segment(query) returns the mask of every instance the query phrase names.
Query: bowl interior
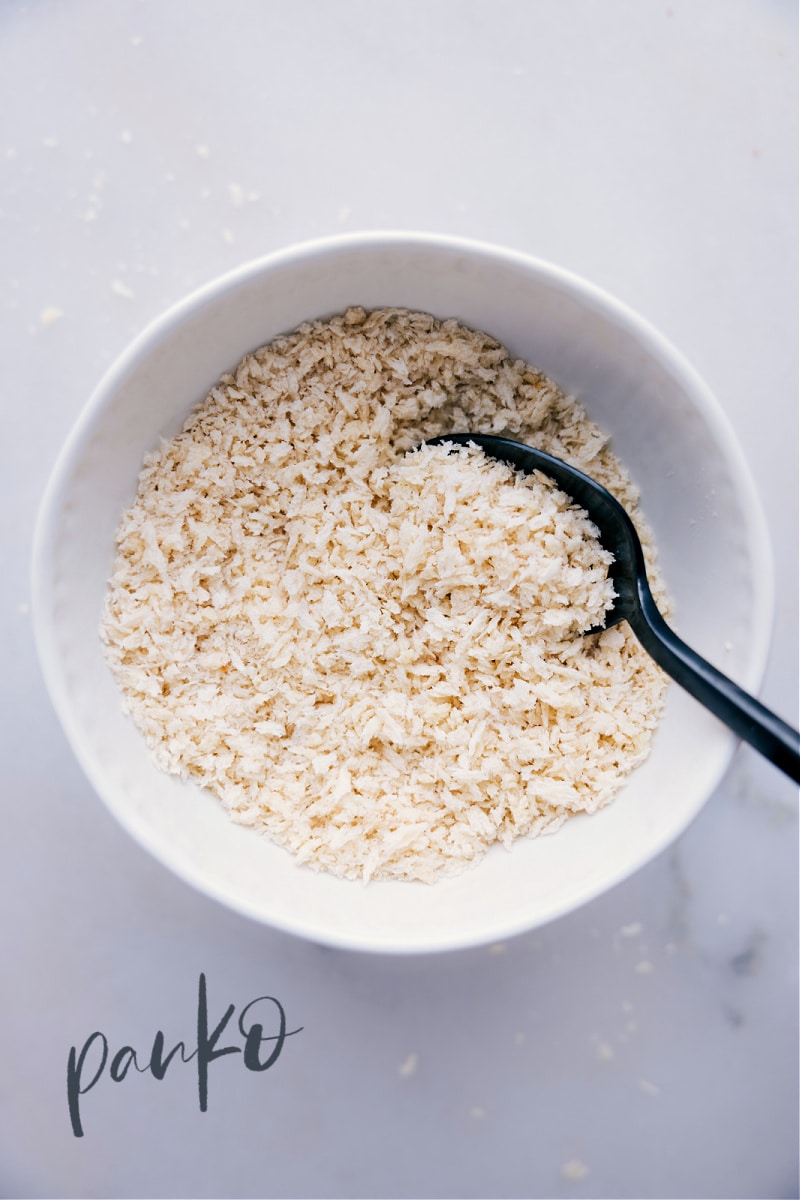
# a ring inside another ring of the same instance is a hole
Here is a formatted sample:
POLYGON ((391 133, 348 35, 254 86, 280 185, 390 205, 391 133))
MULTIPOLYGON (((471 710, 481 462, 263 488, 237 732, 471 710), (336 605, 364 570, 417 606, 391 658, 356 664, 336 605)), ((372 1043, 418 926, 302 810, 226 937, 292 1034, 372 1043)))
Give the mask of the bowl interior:
POLYGON ((180 428, 188 412, 244 354, 308 318, 329 316, 351 305, 413 307, 484 329, 580 399, 593 419, 611 434, 617 453, 639 485, 675 607, 674 627, 689 644, 750 690, 758 684, 766 655, 771 605, 769 558, 761 512, 740 453, 712 396, 678 354, 648 326, 598 290, 534 260, 480 245, 426 237, 373 235, 310 245, 253 264, 192 296, 144 333, 103 380, 61 455, 42 506, 34 554, 34 615, 40 656, 50 692, 73 747, 99 794, 131 834, 185 880, 252 917, 330 944, 381 951, 432 951, 496 940, 564 913, 626 877, 671 841, 695 815, 728 765, 734 737, 674 685, 650 757, 611 806, 592 816, 573 819, 556 835, 492 850, 476 868, 435 885, 375 881, 367 887, 298 868, 291 856, 252 831, 233 825, 213 797, 156 771, 141 738, 121 710, 119 694, 101 653, 98 629, 119 516, 132 499, 144 453, 180 428))

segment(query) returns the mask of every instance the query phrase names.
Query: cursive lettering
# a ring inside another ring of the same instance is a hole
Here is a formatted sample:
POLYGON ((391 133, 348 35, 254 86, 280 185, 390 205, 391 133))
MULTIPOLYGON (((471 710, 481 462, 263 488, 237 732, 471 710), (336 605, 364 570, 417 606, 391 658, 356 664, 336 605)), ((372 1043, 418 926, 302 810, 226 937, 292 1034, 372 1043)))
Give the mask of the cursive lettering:
MULTIPOLYGON (((202 972, 199 977, 197 1012, 197 1048, 187 1055, 184 1041, 180 1041, 165 1055, 165 1038, 162 1030, 156 1031, 147 1065, 140 1066, 136 1050, 131 1045, 123 1045, 112 1057, 108 1072, 112 1081, 122 1083, 132 1066, 138 1073, 150 1072, 156 1080, 163 1080, 170 1065, 176 1058, 184 1064, 196 1060, 200 1112, 207 1112, 209 1067, 216 1059, 229 1055, 242 1054, 243 1067, 254 1072, 262 1072, 273 1066, 282 1052, 286 1039, 300 1032, 302 1028, 287 1030, 286 1016, 283 1007, 275 997, 264 995, 252 1000, 242 1008, 236 1027, 245 1044, 219 1044, 235 1012, 235 1005, 231 1003, 214 1026, 210 1028, 206 978, 202 972), (262 1046, 270 1046, 270 1051, 262 1061, 262 1046), (253 1018, 248 1021, 251 1010, 255 1010, 253 1018), (265 1028, 278 1031, 265 1033, 265 1028)), ((85 1041, 79 1053, 75 1045, 70 1048, 67 1065, 67 1093, 70 1122, 75 1138, 84 1136, 81 1100, 101 1079, 109 1059, 109 1043, 104 1033, 95 1030, 85 1041)))

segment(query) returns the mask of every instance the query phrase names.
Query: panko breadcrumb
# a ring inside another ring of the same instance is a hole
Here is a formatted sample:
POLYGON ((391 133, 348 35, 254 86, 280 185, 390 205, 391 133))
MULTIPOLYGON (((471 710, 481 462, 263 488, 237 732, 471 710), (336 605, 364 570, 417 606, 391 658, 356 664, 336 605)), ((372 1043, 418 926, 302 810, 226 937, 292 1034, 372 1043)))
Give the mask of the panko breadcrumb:
POLYGON ((594 634, 614 596, 607 574, 610 560, 587 516, 542 475, 524 477, 472 447, 423 446, 426 439, 449 432, 478 431, 514 436, 578 466, 614 492, 639 525, 653 570, 652 544, 638 514, 636 493, 603 434, 553 382, 483 333, 415 311, 353 308, 331 320, 311 322, 247 356, 190 415, 181 433, 146 458, 134 504, 121 521, 101 632, 106 655, 130 715, 145 737, 159 767, 210 788, 235 820, 262 830, 305 864, 346 877, 434 880, 474 862, 494 843, 555 830, 572 814, 593 812, 610 801, 629 773, 646 757, 663 702, 665 679, 625 624, 594 634))

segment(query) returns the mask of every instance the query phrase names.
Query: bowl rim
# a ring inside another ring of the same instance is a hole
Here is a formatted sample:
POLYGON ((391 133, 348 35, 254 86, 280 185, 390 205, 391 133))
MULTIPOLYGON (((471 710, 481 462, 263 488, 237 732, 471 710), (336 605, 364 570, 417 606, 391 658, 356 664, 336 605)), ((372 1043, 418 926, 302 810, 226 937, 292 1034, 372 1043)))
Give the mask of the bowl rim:
POLYGON ((400 230, 378 230, 334 235, 300 242, 249 260, 195 288, 146 324, 107 368, 80 411, 58 453, 40 501, 33 534, 30 569, 32 623, 37 654, 47 691, 72 750, 96 793, 129 835, 172 873, 197 890, 249 918, 291 934, 342 949, 375 953, 408 954, 458 950, 512 937, 555 920, 593 900, 642 869, 685 831, 714 793, 728 769, 738 743, 732 734, 712 782, 694 808, 611 883, 602 883, 575 902, 566 900, 538 920, 513 914, 487 931, 382 944, 379 937, 340 935, 321 923, 265 915, 256 904, 235 900, 201 875, 173 862, 155 838, 150 839, 107 797, 107 783, 86 751, 81 723, 74 717, 50 613, 52 588, 51 558, 61 509, 59 502, 93 425, 140 358, 165 340, 191 316, 249 281, 289 266, 352 251, 415 246, 502 263, 532 273, 598 309, 629 330, 665 363, 703 414, 730 467, 747 522, 746 539, 753 563, 753 634, 748 648, 747 669, 741 672, 741 685, 755 692, 760 688, 766 668, 774 621, 774 565, 766 517, 745 456, 722 405, 697 371, 676 347, 644 317, 610 293, 572 271, 530 254, 481 240, 443 234, 400 230))

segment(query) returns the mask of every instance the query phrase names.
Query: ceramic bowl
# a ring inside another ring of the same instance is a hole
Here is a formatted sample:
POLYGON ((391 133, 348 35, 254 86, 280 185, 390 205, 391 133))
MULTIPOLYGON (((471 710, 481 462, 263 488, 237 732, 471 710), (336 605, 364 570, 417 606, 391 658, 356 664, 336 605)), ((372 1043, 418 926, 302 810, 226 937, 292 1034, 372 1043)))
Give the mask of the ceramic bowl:
POLYGON ((64 447, 43 500, 35 541, 33 575, 35 630, 45 680, 72 747, 100 797, 133 837, 183 880, 249 917, 326 944, 377 952, 423 952, 495 942, 564 914, 615 885, 660 852, 685 829, 719 782, 735 748, 734 736, 674 684, 649 757, 610 806, 592 816, 574 818, 556 834, 492 849, 477 866, 434 885, 392 881, 363 884, 312 872, 260 834, 232 823, 211 794, 157 771, 139 734, 122 712, 118 692, 102 654, 98 629, 119 517, 133 498, 143 457, 163 437, 177 433, 189 411, 244 354, 308 319, 333 315, 351 305, 404 307, 453 318, 489 333, 554 378, 612 437, 614 449, 639 486, 674 605, 674 627, 689 644, 752 692, 764 668, 771 622, 771 568, 764 518, 740 449, 716 400, 680 354, 646 322, 605 293, 561 269, 509 250, 445 237, 398 233, 356 235, 298 246, 245 265, 183 300, 140 335, 100 383, 64 447))

